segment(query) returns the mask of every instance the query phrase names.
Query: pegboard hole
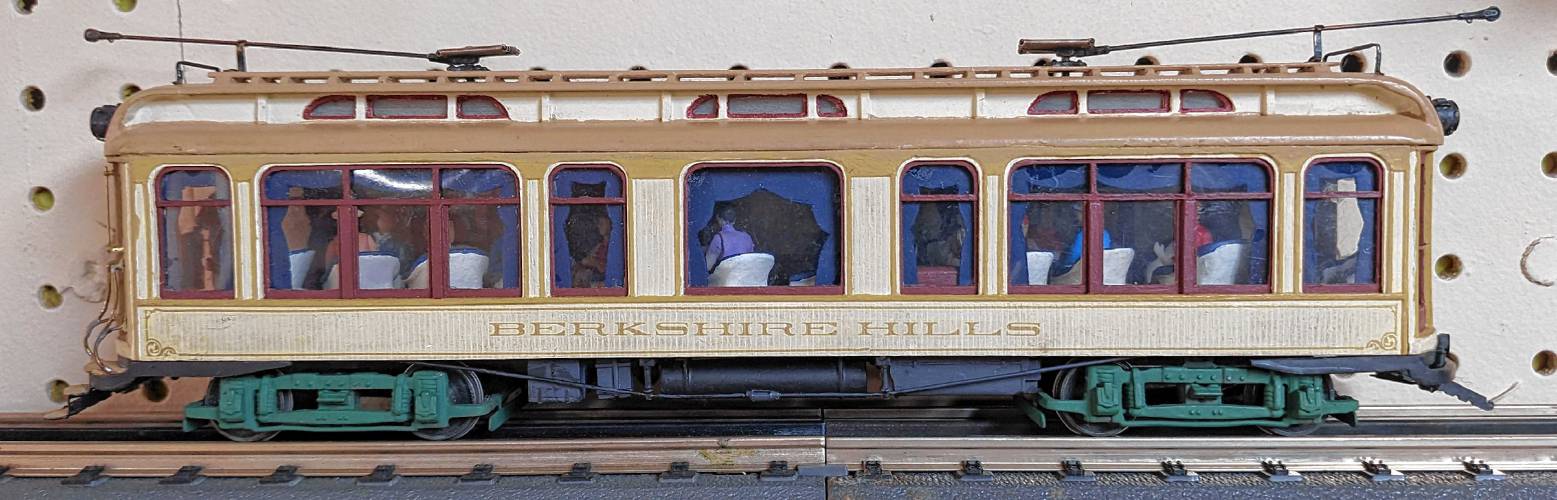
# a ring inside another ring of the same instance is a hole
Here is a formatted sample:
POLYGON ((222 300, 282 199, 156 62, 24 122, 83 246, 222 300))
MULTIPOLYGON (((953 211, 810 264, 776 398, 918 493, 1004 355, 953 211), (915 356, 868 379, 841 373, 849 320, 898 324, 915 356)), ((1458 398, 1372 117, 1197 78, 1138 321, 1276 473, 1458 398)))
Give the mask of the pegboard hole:
POLYGON ((126 13, 133 11, 137 5, 137 0, 113 0, 113 4, 118 11, 126 13))
POLYGON ((1435 273, 1440 279, 1447 280, 1452 280, 1460 276, 1463 271, 1463 264, 1460 258, 1453 254, 1446 254, 1436 259, 1434 267, 1435 273))
POLYGON ((141 91, 141 87, 134 84, 126 84, 121 86, 119 91, 121 100, 127 99, 131 96, 141 91))
POLYGON ((1140 66, 1152 66, 1160 64, 1158 59, 1154 56, 1146 55, 1148 56, 1143 56, 1137 59, 1134 64, 1140 66))
POLYGON ((1544 350, 1537 353, 1532 360, 1532 369, 1538 374, 1545 376, 1550 376, 1557 372, 1557 354, 1550 350, 1544 350))
POLYGON ((46 284, 39 288, 37 293, 40 304, 46 309, 55 309, 61 306, 63 302, 63 297, 60 291, 56 287, 46 284))
POLYGON ((1444 70, 1449 76, 1456 77, 1462 77, 1471 69, 1471 60, 1469 55, 1463 51, 1453 51, 1445 57, 1443 64, 1444 70))
POLYGON ((1239 64, 1258 64, 1263 62, 1263 59, 1258 54, 1252 53, 1247 53, 1241 57, 1238 61, 1239 64))
POLYGON ((171 392, 166 382, 160 379, 153 379, 142 384, 139 391, 146 400, 153 403, 158 403, 166 400, 171 392))
POLYGON ((20 98, 25 109, 32 111, 40 111, 46 105, 46 98, 44 92, 39 88, 35 86, 27 86, 22 91, 20 98))
POLYGON ((40 212, 46 212, 52 209, 55 204, 55 197, 51 190, 45 187, 40 186, 32 188, 29 198, 34 209, 40 212))
POLYGON ((1439 168, 1441 175, 1448 179, 1456 179, 1464 175, 1467 167, 1467 163, 1464 157, 1457 153, 1451 153, 1443 157, 1440 162, 1439 168))
POLYGON ((62 404, 67 401, 67 397, 66 392, 70 384, 62 379, 54 379, 47 382, 45 388, 47 397, 51 403, 62 404))
POLYGON ((17 11, 22 14, 32 14, 37 4, 37 0, 16 0, 14 5, 17 11))
POLYGON ((751 69, 747 65, 738 63, 733 65, 729 67, 729 70, 742 71, 746 71, 751 69))
POLYGON ((1557 50, 1555 50, 1550 53, 1546 62, 1546 66, 1548 70, 1552 75, 1557 76, 1557 50))
POLYGON ((1040 57, 1034 61, 1033 66, 1038 67, 1045 67, 1054 65, 1054 59, 1047 57, 1040 57))
POLYGON ((1557 178, 1557 152, 1553 152, 1545 155, 1542 161, 1542 172, 1547 176, 1553 178, 1557 178))
POLYGON ((829 69, 850 69, 850 67, 847 63, 841 62, 837 62, 829 66, 829 69))

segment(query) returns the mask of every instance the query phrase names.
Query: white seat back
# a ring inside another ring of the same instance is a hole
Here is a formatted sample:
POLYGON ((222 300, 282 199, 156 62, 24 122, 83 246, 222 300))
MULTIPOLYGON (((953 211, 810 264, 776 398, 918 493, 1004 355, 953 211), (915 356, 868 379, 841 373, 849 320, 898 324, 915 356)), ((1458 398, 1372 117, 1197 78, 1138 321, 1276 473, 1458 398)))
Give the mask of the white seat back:
POLYGON ((316 253, 313 249, 304 249, 291 252, 289 256, 290 289, 295 290, 302 289, 307 274, 311 268, 314 257, 316 253))
POLYGON ((1104 249, 1103 256, 1103 285, 1121 285, 1126 284, 1127 276, 1135 255, 1135 250, 1131 248, 1104 249))
MULTIPOLYGON (((449 254, 449 287, 455 289, 477 289, 484 288, 484 279, 490 264, 490 257, 474 251, 455 249, 449 254)), ((414 277, 416 273, 413 269, 412 276, 414 277)), ((411 286, 410 279, 407 286, 411 286)))
POLYGON ((396 283, 400 267, 400 259, 394 256, 379 254, 363 254, 358 256, 358 289, 386 289, 397 288, 396 283))
POLYGON ((749 253, 730 257, 719 263, 709 277, 709 286, 720 287, 759 287, 768 285, 768 277, 775 263, 775 257, 769 254, 757 253, 749 253))
POLYGON ((1221 285, 1234 284, 1238 270, 1247 257, 1248 245, 1244 243, 1225 243, 1206 254, 1197 257, 1197 285, 1221 285))
POLYGON ((1049 275, 1055 254, 1051 252, 1042 252, 1031 251, 1026 252, 1027 274, 1027 285, 1045 285, 1049 284, 1049 275))

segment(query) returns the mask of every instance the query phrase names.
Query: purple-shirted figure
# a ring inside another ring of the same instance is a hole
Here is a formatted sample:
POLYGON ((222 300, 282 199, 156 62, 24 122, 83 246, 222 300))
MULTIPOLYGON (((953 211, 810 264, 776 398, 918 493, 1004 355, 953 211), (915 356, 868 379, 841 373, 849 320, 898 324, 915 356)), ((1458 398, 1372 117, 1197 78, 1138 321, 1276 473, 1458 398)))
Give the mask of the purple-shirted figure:
POLYGON ((733 209, 727 208, 717 213, 717 221, 721 229, 709 242, 705 255, 706 270, 713 272, 721 262, 728 258, 755 252, 755 247, 752 237, 747 233, 735 228, 733 223, 734 215, 733 209))

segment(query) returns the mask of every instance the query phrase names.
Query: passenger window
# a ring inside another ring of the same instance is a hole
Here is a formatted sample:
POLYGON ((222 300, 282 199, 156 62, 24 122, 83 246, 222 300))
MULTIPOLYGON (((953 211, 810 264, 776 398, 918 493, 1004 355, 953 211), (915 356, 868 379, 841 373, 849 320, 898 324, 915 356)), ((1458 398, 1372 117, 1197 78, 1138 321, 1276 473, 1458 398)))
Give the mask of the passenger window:
POLYGON ((1035 98, 1029 107, 1027 113, 1031 115, 1066 114, 1074 114, 1078 111, 1077 100, 1077 91, 1056 91, 1046 93, 1035 98))
POLYGON ((1205 291, 1235 292, 1240 291, 1268 291, 1268 257, 1270 249, 1269 232, 1271 197, 1269 171, 1263 164, 1244 162, 1220 162, 1216 163, 1194 163, 1191 167, 1191 195, 1194 260, 1185 259, 1186 265, 1194 266, 1194 280, 1192 288, 1198 287, 1205 291))
POLYGON ((975 274, 977 260, 976 221, 977 200, 972 166, 965 164, 925 164, 913 164, 904 171, 901 181, 902 286, 905 293, 975 293, 975 274))
POLYGON ((433 297, 477 295, 513 295, 518 293, 518 215, 517 184, 512 173, 502 168, 408 167, 302 168, 271 171, 263 180, 270 297, 433 297))
POLYGON ((342 197, 345 180, 340 169, 298 169, 273 171, 266 175, 263 182, 266 228, 268 288, 275 290, 326 290, 327 261, 333 261, 338 250, 334 244, 341 226, 339 201, 342 197))
POLYGON ((304 120, 327 119, 355 119, 356 97, 347 95, 333 95, 318 98, 313 101, 304 109, 303 116, 304 120))
POLYGON ((612 165, 579 165, 562 167, 553 173, 550 190, 553 247, 552 254, 554 295, 625 295, 625 202, 621 172, 612 165))
POLYGON ((1139 90, 1135 91, 1092 91, 1088 93, 1088 101, 1087 105, 1088 113, 1098 114, 1167 112, 1169 108, 1169 95, 1167 91, 1153 90, 1139 90))
POLYGON ((694 166, 687 178, 686 262, 689 294, 740 293, 765 294, 841 294, 839 265, 841 229, 839 208, 840 174, 829 164, 703 164, 694 166))
POLYGON ((1086 200, 1091 189, 1089 164, 1035 164, 1017 167, 1012 174, 1010 190, 1010 283, 1012 291, 1030 293, 1081 292, 1086 279, 1085 259, 1091 246, 1088 242, 1086 200))
POLYGON ((728 110, 727 115, 731 118, 788 118, 805 117, 807 112, 806 101, 806 96, 802 94, 773 95, 733 94, 727 97, 728 110))
POLYGON ((448 117, 447 97, 434 95, 380 96, 367 96, 367 117, 382 119, 442 119, 448 117))
POLYGON ((172 167, 165 170, 157 179, 157 208, 162 237, 160 242, 161 266, 161 297, 170 299, 191 298, 231 298, 233 294, 233 273, 231 199, 228 178, 220 169, 206 167, 172 167))
POLYGON ((1379 165, 1370 161, 1358 160, 1316 162, 1309 167, 1305 175, 1304 244, 1303 260, 1304 292, 1376 292, 1380 289, 1376 274, 1379 266, 1377 248, 1380 191, 1379 186, 1379 165))
POLYGON ((1175 264, 1178 247, 1178 204, 1175 200, 1183 190, 1183 163, 1118 163, 1097 165, 1098 192, 1115 195, 1102 201, 1102 285, 1107 286, 1146 286, 1138 291, 1160 291, 1156 287, 1177 285, 1178 271, 1175 264))
MULTIPOLYGON (((442 221, 446 243, 446 284, 449 296, 511 296, 520 294, 520 219, 517 182, 512 172, 504 168, 446 168, 440 171, 440 191, 448 218, 442 221)), ((413 269, 412 278, 417 276, 413 269)))

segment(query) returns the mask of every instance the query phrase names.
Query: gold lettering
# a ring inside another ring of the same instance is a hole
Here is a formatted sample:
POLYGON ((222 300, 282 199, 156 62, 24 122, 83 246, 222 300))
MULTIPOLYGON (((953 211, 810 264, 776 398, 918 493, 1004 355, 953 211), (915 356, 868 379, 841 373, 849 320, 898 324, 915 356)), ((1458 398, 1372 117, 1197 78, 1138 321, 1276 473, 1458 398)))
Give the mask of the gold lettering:
POLYGON ((931 322, 926 324, 926 331, 925 335, 930 336, 954 336, 959 335, 962 333, 956 329, 949 332, 941 333, 936 333, 937 322, 931 322))
POLYGON ((568 330, 568 324, 561 322, 534 322, 532 325, 534 335, 539 336, 557 336, 566 335, 568 330))
POLYGON ((1040 323, 1013 322, 1007 324, 1007 329, 1011 332, 1007 335, 1016 336, 1036 336, 1040 335, 1041 327, 1040 323))
POLYGON ((720 336, 728 336, 732 335, 732 323, 717 323, 715 328, 710 328, 708 323, 698 322, 695 323, 696 331, 695 335, 700 336, 704 336, 711 331, 718 331, 720 336))
POLYGON ((646 325, 641 322, 625 323, 627 322, 616 322, 617 335, 628 335, 628 334, 641 336, 649 334, 640 329, 646 325))
POLYGON ((490 336, 521 336, 525 334, 524 323, 491 322, 490 325, 492 329, 490 336))
POLYGON ((978 323, 973 321, 968 321, 966 324, 969 337, 970 336, 995 336, 1002 335, 1003 331, 998 328, 987 333, 978 333, 978 323))
POLYGON ((834 336, 838 331, 838 323, 834 322, 805 322, 803 335, 810 336, 834 336))
POLYGON ((760 324, 762 325, 762 335, 770 335, 772 331, 776 330, 786 336, 793 336, 792 325, 788 323, 765 322, 760 324))
POLYGON ((592 332, 596 335, 604 336, 608 334, 605 331, 605 324, 597 322, 584 322, 580 323, 574 323, 575 334, 582 335, 587 331, 592 332))
POLYGON ((689 331, 689 327, 687 323, 675 322, 662 322, 655 325, 657 335, 674 336, 682 336, 687 335, 689 331))
POLYGON ((888 322, 883 326, 876 326, 870 322, 860 322, 860 331, 859 336, 871 336, 873 331, 880 331, 886 335, 891 336, 896 335, 895 327, 897 323, 893 322, 888 322))

